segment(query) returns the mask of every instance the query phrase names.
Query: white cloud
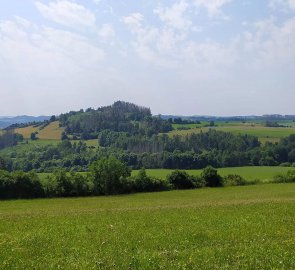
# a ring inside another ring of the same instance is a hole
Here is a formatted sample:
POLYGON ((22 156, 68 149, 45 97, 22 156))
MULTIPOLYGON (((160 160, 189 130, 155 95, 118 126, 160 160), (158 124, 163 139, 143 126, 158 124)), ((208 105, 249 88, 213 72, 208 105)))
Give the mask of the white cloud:
POLYGON ((208 15, 208 16, 212 18, 213 17, 220 16, 218 15, 222 14, 222 9, 225 5, 230 3, 233 0, 194 0, 195 5, 198 7, 202 7, 206 9, 207 9, 208 15))
POLYGON ((295 0, 269 0, 269 6, 273 9, 277 9, 290 10, 295 11, 295 0))
POLYGON ((140 27, 142 22, 144 18, 144 17, 141 13, 137 12, 138 13, 133 13, 128 16, 123 17, 122 20, 122 21, 133 29, 136 28, 140 27))
POLYGON ((99 29, 99 33, 100 37, 104 40, 102 41, 107 41, 113 39, 111 38, 115 37, 115 31, 112 25, 110 24, 103 24, 100 30, 99 29))
MULTIPOLYGON (((6 21, 0 23, 0 53, 1 95, 6 96, 0 101, 12 104, 17 102, 18 106, 15 110, 36 114, 50 112, 62 112, 65 105, 65 100, 74 104, 74 100, 79 104, 77 97, 81 91, 92 89, 98 84, 97 80, 104 81, 102 70, 102 65, 105 53, 102 49, 98 47, 94 41, 77 34, 48 27, 41 27, 20 18, 14 20, 6 21)), ((87 94, 84 99, 88 99, 87 94)))
POLYGON ((188 18, 185 15, 189 6, 189 4, 184 0, 180 0, 172 5, 171 7, 166 7, 158 6, 154 11, 154 13, 158 15, 161 20, 169 26, 183 31, 188 30, 192 25, 192 21, 188 18))
POLYGON ((19 67, 23 66, 28 67, 32 64, 44 65, 45 68, 47 64, 42 61, 39 64, 39 57, 47 59, 49 63, 52 56, 59 58, 59 62, 70 63, 76 67, 83 66, 85 68, 89 67, 101 62, 105 54, 103 50, 96 45, 94 41, 86 37, 67 31, 60 30, 48 27, 40 27, 18 17, 15 21, 5 21, 0 24, 0 45, 3 50, 0 50, 0 55, 8 61, 13 60, 12 62, 20 62, 14 67, 19 67), (27 61, 27 65, 23 64, 27 61))
POLYGON ((295 0, 288 0, 289 7, 294 10, 295 10, 295 0))
MULTIPOLYGON (((228 72, 238 66, 248 68, 255 67, 259 69, 275 67, 284 63, 295 61, 295 47, 291 44, 295 44, 295 19, 288 20, 283 25, 279 26, 272 20, 261 21, 254 24, 249 22, 249 27, 253 26, 252 31, 245 32, 236 36, 226 42, 220 42, 213 40, 208 40, 196 41, 184 32, 178 32, 176 27, 170 27, 170 16, 166 17, 168 23, 163 26, 153 26, 145 22, 141 14, 132 14, 123 20, 129 27, 134 36, 132 44, 139 57, 148 62, 157 66, 174 69, 189 69, 193 67, 203 73, 210 73, 214 70, 219 73, 228 72)), ((161 16, 166 13, 162 10, 157 12, 161 16)), ((219 1, 219 7, 227 1, 219 1)), ((184 27, 184 24, 180 23, 176 25, 184 27)), ((183 14, 184 8, 181 12, 176 14, 183 14)))
POLYGON ((35 4, 37 8, 44 17, 57 23, 64 25, 73 27, 88 26, 94 26, 96 19, 94 14, 89 10, 83 6, 70 1, 65 0, 61 0, 56 2, 51 2, 47 5, 40 2, 36 2, 35 4))
POLYGON ((290 62, 295 61, 295 18, 291 18, 283 23, 281 26, 276 25, 273 20, 266 20, 255 23, 256 31, 250 36, 249 36, 245 43, 246 48, 254 50, 258 55, 261 62, 266 66, 270 65, 274 66, 278 65, 278 66, 286 64, 290 62))

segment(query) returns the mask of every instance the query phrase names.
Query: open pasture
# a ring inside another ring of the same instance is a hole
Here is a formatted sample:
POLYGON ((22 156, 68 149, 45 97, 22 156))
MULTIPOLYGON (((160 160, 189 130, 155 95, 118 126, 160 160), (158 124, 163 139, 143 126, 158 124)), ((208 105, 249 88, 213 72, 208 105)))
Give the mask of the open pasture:
POLYGON ((5 201, 0 201, 0 269, 211 269, 295 269, 295 263, 295 184, 271 184, 264 185, 155 193, 120 196, 84 198, 5 201))

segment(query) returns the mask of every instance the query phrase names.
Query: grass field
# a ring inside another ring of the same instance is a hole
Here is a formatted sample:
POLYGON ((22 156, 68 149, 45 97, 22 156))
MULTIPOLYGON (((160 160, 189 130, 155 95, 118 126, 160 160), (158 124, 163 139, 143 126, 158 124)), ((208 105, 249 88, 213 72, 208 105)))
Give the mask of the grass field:
POLYGON ((6 155, 4 154, 9 154, 11 153, 21 151, 19 152, 25 151, 29 151, 33 149, 39 148, 46 145, 56 145, 61 142, 57 140, 27 140, 23 142, 18 144, 18 145, 2 149, 1 151, 0 149, 0 153, 6 155))
POLYGON ((201 269, 295 269, 295 184, 271 184, 265 185, 168 192, 108 197, 6 201, 0 201, 0 269, 201 269))
POLYGON ((15 129, 15 132, 23 135, 23 137, 27 139, 30 138, 32 132, 38 132, 37 137, 42 140, 60 140, 61 138, 62 133, 64 130, 64 128, 60 127, 59 126, 59 122, 57 121, 51 123, 43 129, 40 129, 40 127, 36 127, 30 126, 28 127, 15 129))
MULTIPOLYGON (((218 169, 218 173, 223 176, 230 174, 236 174, 240 175, 247 180, 253 180, 258 179, 262 181, 263 182, 267 182, 273 179, 274 176, 281 173, 285 173, 290 170, 295 170, 295 168, 293 167, 268 167, 264 166, 256 167, 252 166, 254 167, 242 167, 222 168, 218 169)), ((146 171, 148 175, 164 179, 169 174, 174 170, 166 169, 148 169, 146 171)), ((186 170, 189 174, 194 175, 200 175, 202 171, 203 170, 186 170)), ((135 170, 132 172, 134 175, 138 173, 139 172, 135 170)))
POLYGON ((185 130, 174 130, 168 133, 170 136, 177 135, 185 136, 186 135, 195 133, 197 134, 201 132, 207 132, 211 129, 215 129, 219 131, 229 132, 235 134, 235 135, 240 134, 247 134, 252 135, 258 137, 261 142, 264 143, 267 141, 274 142, 279 141, 279 139, 283 138, 295 133, 295 127, 289 128, 280 128, 266 127, 256 124, 251 124, 247 123, 242 125, 234 125, 234 124, 226 126, 220 125, 221 126, 211 127, 196 128, 185 130))

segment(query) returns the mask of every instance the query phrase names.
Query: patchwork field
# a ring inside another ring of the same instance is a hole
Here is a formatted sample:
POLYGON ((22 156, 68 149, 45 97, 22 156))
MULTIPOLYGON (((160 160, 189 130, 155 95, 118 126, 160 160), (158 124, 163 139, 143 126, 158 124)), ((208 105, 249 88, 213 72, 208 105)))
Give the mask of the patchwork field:
POLYGON ((0 269, 211 269, 295 269, 295 184, 271 184, 265 185, 168 192, 130 195, 126 196, 38 200, 0 201, 0 269))
POLYGON ((207 132, 211 129, 215 129, 219 131, 229 132, 235 134, 235 135, 240 134, 247 134, 252 135, 258 137, 261 142, 264 143, 267 141, 274 142, 279 141, 279 139, 283 138, 295 133, 295 127, 280 127, 276 128, 272 127, 265 127, 258 124, 249 124, 249 123, 237 125, 233 123, 227 126, 223 125, 212 127, 193 128, 186 130, 174 130, 168 133, 170 136, 177 135, 185 136, 186 135, 195 133, 197 134, 203 132, 207 132))
POLYGON ((56 121, 49 124, 49 125, 42 129, 40 127, 28 126, 30 127, 20 128, 15 129, 15 132, 23 135, 23 137, 27 139, 31 137, 31 133, 38 132, 37 136, 39 139, 46 140, 60 140, 61 138, 62 133, 64 130, 64 128, 60 127, 59 128, 59 123, 60 122, 56 121))

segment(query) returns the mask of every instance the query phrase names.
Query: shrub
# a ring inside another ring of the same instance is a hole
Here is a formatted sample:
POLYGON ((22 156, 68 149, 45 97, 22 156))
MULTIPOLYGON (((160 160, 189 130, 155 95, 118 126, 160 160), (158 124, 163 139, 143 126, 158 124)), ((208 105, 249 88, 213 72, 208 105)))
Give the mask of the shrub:
POLYGON ((84 196, 91 195, 91 194, 93 190, 93 183, 92 183, 90 178, 86 176, 84 176, 80 173, 76 173, 73 170, 69 175, 70 179, 71 177, 72 185, 72 190, 71 195, 74 196, 84 196))
POLYGON ((0 171, 0 198, 2 199, 13 198, 14 196, 14 182, 12 176, 9 172, 1 170, 0 171))
POLYGON ((206 186, 206 182, 202 177, 198 176, 190 176, 191 178, 192 183, 193 181, 194 187, 195 188, 201 188, 206 186))
POLYGON ((22 172, 15 172, 12 174, 13 184, 13 188, 14 198, 34 198, 43 197, 44 195, 44 191, 41 183, 39 178, 37 174, 33 172, 26 173, 22 172))
POLYGON ((195 187, 193 180, 194 179, 190 176, 184 171, 180 171, 176 170, 177 171, 173 171, 170 175, 167 176, 167 181, 171 184, 174 189, 191 189, 195 187))
POLYGON ((133 181, 134 187, 134 191, 141 192, 145 192, 162 191, 171 189, 169 184, 166 180, 153 177, 147 175, 145 170, 143 167, 134 178, 133 176, 134 183, 133 181))
POLYGON ((274 176, 273 181, 275 183, 286 183, 287 181, 286 175, 282 174, 278 174, 274 176))
POLYGON ((224 185, 231 186, 238 186, 247 185, 248 183, 244 178, 239 175, 235 174, 231 174, 224 177, 224 185))
POLYGON ((205 180, 206 184, 206 186, 211 187, 219 187, 223 186, 223 179, 218 173, 216 169, 211 166, 207 166, 202 172, 201 177, 205 180))
POLYGON ((295 182, 295 170, 291 170, 287 172, 287 176, 288 182, 295 182))
POLYGON ((289 162, 283 162, 285 163, 281 163, 280 166, 283 167, 291 167, 292 164, 289 162))
POLYGON ((279 174, 275 176, 273 182, 276 183, 290 183, 295 182, 295 170, 291 170, 289 171, 285 174, 279 174))
POLYGON ((70 177, 67 175, 67 171, 65 169, 61 169, 54 172, 54 180, 56 184, 55 189, 56 187, 56 195, 62 197, 66 197, 73 196, 73 191, 74 189, 73 184, 70 177))

